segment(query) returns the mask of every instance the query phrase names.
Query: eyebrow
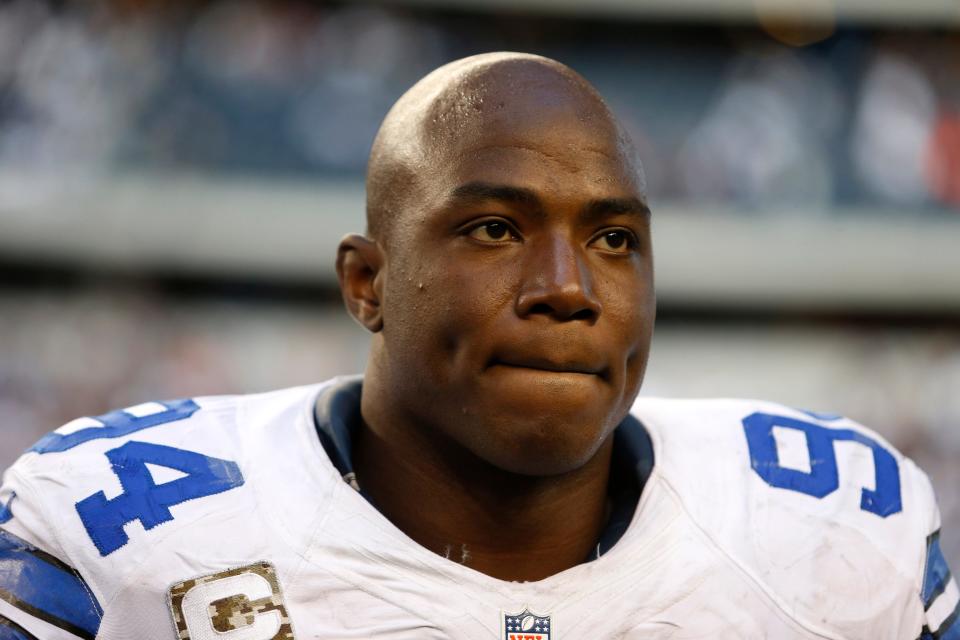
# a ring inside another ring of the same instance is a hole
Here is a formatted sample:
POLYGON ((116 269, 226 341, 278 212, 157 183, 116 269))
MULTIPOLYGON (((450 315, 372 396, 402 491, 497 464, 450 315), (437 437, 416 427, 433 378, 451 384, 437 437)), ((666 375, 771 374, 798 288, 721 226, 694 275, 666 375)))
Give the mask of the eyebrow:
POLYGON ((472 182, 459 186, 452 192, 452 196, 457 199, 478 200, 497 200, 525 206, 532 208, 541 208, 541 201, 533 191, 523 188, 504 185, 499 185, 483 182, 472 182))
MULTIPOLYGON (((496 200, 522 206, 537 212, 543 212, 542 202, 535 192, 526 188, 482 182, 470 182, 455 188, 451 194, 454 199, 479 200, 496 200)), ((635 197, 625 198, 605 198, 592 200, 581 210, 580 217, 589 222, 613 215, 633 215, 647 218, 652 214, 647 204, 635 197)))

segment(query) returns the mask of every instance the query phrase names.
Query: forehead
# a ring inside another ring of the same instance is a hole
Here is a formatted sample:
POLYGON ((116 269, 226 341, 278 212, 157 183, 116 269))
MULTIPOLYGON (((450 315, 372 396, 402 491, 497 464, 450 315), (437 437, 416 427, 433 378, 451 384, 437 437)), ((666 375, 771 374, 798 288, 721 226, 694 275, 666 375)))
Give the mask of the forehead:
POLYGON ((522 180, 540 182, 543 188, 565 186, 580 190, 603 192, 615 191, 638 196, 643 189, 639 169, 634 160, 632 149, 604 103, 582 82, 542 68, 526 69, 521 68, 486 76, 465 78, 435 100, 426 114, 421 132, 423 142, 430 149, 431 165, 439 182, 481 180, 501 182, 522 180))
POLYGON ((510 127, 499 130, 488 128, 475 137, 465 136, 449 147, 437 174, 438 186, 475 181, 523 186, 545 194, 553 193, 567 197, 592 198, 625 195, 641 197, 639 177, 632 164, 615 144, 577 128, 567 127, 566 123, 545 121, 529 127, 510 127))

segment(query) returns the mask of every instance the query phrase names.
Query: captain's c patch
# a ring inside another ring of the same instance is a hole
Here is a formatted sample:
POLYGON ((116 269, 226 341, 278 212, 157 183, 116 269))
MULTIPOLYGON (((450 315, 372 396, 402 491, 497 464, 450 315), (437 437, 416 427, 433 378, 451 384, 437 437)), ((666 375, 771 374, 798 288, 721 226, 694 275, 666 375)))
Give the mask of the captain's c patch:
POLYGON ((273 565, 266 562, 258 563, 192 579, 173 585, 169 592, 169 600, 179 640, 296 640, 273 565))

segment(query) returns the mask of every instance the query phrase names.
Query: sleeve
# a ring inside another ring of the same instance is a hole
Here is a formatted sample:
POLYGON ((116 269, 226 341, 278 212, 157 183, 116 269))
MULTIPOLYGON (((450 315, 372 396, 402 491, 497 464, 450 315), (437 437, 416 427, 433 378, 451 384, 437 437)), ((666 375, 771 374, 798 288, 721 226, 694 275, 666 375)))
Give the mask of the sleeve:
POLYGON ((0 491, 0 640, 92 640, 96 637, 103 614, 101 606, 81 574, 64 560, 66 556, 56 541, 56 533, 46 522, 39 498, 32 490, 21 468, 24 458, 5 473, 0 491))
POLYGON ((937 528, 927 539, 922 586, 920 596, 924 609, 924 624, 919 640, 960 640, 960 623, 957 619, 960 611, 960 593, 941 549, 940 540, 939 518, 938 516, 937 528))

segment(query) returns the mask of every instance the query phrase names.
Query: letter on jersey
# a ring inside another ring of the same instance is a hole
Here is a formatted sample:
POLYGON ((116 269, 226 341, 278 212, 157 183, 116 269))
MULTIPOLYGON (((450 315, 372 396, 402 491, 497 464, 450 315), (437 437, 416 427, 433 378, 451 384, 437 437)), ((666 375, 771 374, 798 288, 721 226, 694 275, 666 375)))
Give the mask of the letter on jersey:
POLYGON ((261 562, 256 564, 229 570, 179 583, 171 587, 169 595, 170 605, 180 640, 294 640, 293 631, 274 568, 269 563, 261 562))

